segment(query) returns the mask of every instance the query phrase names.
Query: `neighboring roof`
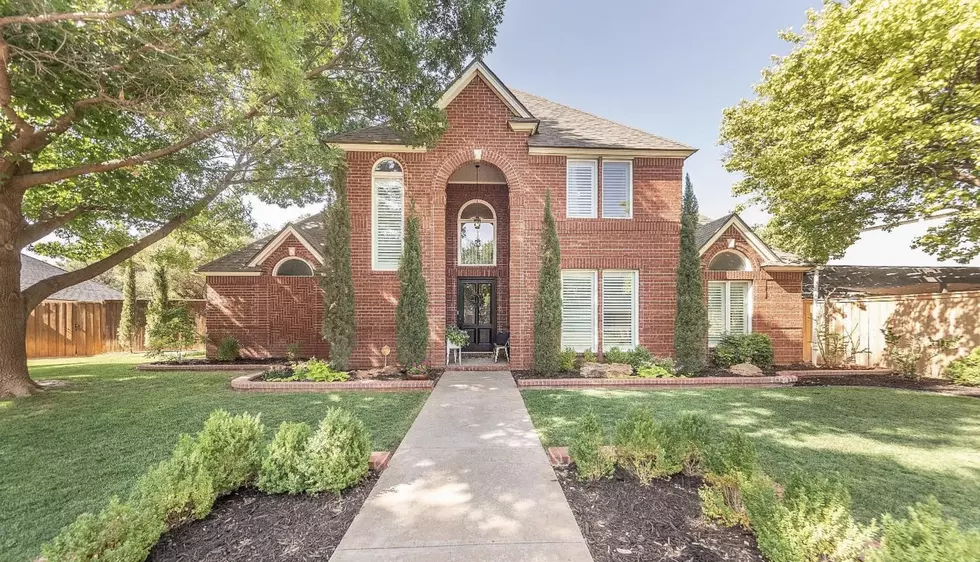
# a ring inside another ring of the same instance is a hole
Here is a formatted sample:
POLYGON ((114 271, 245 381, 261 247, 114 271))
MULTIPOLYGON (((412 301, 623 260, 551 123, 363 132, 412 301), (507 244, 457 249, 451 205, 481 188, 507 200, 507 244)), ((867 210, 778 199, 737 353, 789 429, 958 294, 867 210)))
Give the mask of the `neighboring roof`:
MULTIPOLYGON (((685 156, 696 151, 692 147, 581 111, 528 93, 508 89, 482 61, 473 61, 446 91, 436 106, 444 109, 477 75, 481 77, 510 109, 514 115, 512 122, 538 122, 536 132, 528 138, 528 147, 541 149, 556 148, 604 150, 662 150, 686 152, 685 156)), ((345 145, 404 145, 407 141, 387 125, 381 124, 335 135, 327 139, 330 144, 345 145)))
MULTIPOLYGON (((819 279, 820 297, 835 296, 923 294, 972 290, 980 290, 980 267, 868 266, 836 265, 821 267, 819 279)), ((814 277, 814 272, 808 272, 804 278, 804 298, 812 298, 814 277)))
POLYGON ((321 216, 318 214, 294 224, 287 224, 276 234, 264 237, 253 242, 240 250, 235 251, 202 266, 198 267, 196 271, 200 273, 257 273, 261 271, 261 267, 249 265, 251 261, 265 249, 272 242, 282 234, 291 228, 310 246, 317 248, 322 247, 325 241, 325 232, 322 221, 321 216))
MULTIPOLYGON (((100 302, 108 300, 120 300, 124 297, 119 291, 95 281, 85 281, 57 292, 47 298, 47 300, 58 300, 88 302, 100 302)), ((32 257, 22 253, 20 284, 21 291, 44 279, 65 273, 65 270, 32 257)))
POLYGON ((699 214, 699 225, 696 235, 696 241, 701 254, 712 244, 731 226, 737 228, 764 259, 763 267, 794 266, 804 266, 808 264, 804 260, 794 254, 773 248, 756 235, 753 229, 744 222, 737 213, 731 213, 717 219, 704 222, 708 217, 699 214))

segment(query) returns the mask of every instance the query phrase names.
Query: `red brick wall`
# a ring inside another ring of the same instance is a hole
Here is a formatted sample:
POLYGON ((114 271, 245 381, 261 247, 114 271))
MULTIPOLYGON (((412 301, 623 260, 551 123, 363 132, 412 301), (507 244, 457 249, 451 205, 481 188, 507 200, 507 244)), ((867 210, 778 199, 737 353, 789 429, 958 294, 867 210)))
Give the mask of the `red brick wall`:
POLYGON ((560 238, 563 268, 635 269, 640 271, 640 343, 660 355, 672 354, 682 170, 682 158, 634 160, 634 220, 593 219, 565 220, 565 157, 528 155, 527 134, 509 130, 509 110, 483 81, 477 77, 447 108, 448 130, 436 146, 425 153, 390 153, 348 152, 348 187, 352 217, 352 265, 355 279, 357 344, 352 361, 358 365, 381 363, 380 347, 387 344, 394 348, 394 310, 399 292, 396 272, 374 272, 371 267, 371 169, 381 156, 396 157, 405 173, 406 201, 414 203, 422 225, 424 272, 429 289, 430 361, 443 364, 445 323, 455 317, 455 298, 453 272, 454 243, 456 218, 449 208, 456 197, 467 199, 484 188, 470 185, 447 187, 447 180, 456 169, 473 159, 473 149, 482 149, 483 160, 501 169, 507 178, 508 236, 509 259, 506 268, 497 268, 496 275, 508 278, 506 312, 498 311, 498 322, 508 324, 512 335, 512 368, 529 368, 531 362, 533 313, 539 263, 538 251, 546 191, 550 190, 560 238))
POLYGON ((293 249, 296 257, 304 258, 315 267, 320 263, 295 237, 290 236, 260 264, 262 271, 261 276, 207 276, 206 319, 209 338, 208 355, 213 356, 215 345, 223 337, 232 336, 241 343, 243 357, 285 357, 287 345, 299 342, 302 356, 328 357, 330 347, 319 337, 323 306, 318 277, 273 277, 273 268, 293 249))
POLYGON ((738 229, 732 226, 702 255, 702 265, 706 281, 732 280, 752 280, 752 331, 769 335, 773 342, 776 364, 790 364, 802 361, 803 314, 802 309, 802 272, 769 272, 761 268, 764 259, 752 247, 738 229), (751 262, 751 271, 743 272, 708 271, 707 267, 713 257, 722 252, 729 250, 727 242, 731 239, 735 240, 735 250, 751 262))

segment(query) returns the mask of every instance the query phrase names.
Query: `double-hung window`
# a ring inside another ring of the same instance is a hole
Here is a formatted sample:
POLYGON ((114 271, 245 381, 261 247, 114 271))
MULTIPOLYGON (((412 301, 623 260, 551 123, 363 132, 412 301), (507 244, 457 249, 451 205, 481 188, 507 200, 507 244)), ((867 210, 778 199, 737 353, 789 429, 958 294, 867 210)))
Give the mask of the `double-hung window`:
POLYGON ((597 294, 596 271, 566 270, 561 272, 562 290, 562 311, 561 344, 562 349, 571 348, 579 352, 589 349, 595 350, 597 337, 596 328, 597 294))
POLYGON ((638 345, 638 293, 637 271, 603 270, 602 275, 602 345, 604 352, 616 347, 625 350, 632 349, 638 345))
POLYGON ((627 219, 632 218, 632 161, 602 160, 602 218, 627 219))
POLYGON ((751 332, 751 281, 708 281, 708 288, 709 347, 717 346, 724 334, 745 334, 751 332))
POLYGON ((569 159, 567 163, 566 176, 566 218, 596 218, 597 214, 597 160, 573 160, 569 159))
POLYGON ((372 265, 374 270, 383 271, 397 270, 403 249, 404 227, 404 181, 402 168, 397 161, 389 158, 377 162, 372 173, 372 265))

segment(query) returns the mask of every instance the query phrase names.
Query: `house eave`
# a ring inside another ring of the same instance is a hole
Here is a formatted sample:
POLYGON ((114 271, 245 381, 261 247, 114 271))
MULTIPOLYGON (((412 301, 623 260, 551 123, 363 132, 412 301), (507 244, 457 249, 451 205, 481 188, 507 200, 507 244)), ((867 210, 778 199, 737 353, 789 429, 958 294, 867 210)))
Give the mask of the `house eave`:
POLYGON ((256 267, 267 259, 285 240, 291 234, 323 265, 324 259, 320 251, 316 248, 292 225, 288 225, 274 238, 248 263, 248 267, 256 267))
POLYGON ((782 265, 774 264, 772 265, 763 265, 762 269, 766 271, 775 272, 806 272, 815 268, 809 265, 782 265))
POLYGON ((389 152, 412 153, 423 153, 428 152, 428 148, 424 146, 419 147, 399 144, 365 143, 329 143, 329 146, 349 152, 389 152))
POLYGON ((209 277, 211 276, 218 277, 243 277, 260 276, 262 272, 256 271, 203 271, 197 270, 196 273, 209 277))
POLYGON ((529 146, 529 155, 550 155, 554 156, 595 157, 636 158, 678 158, 685 159, 695 153, 697 149, 642 149, 620 148, 593 148, 571 147, 529 146))
POLYGON ((537 132, 539 121, 517 120, 510 120, 508 123, 510 130, 517 132, 527 132, 532 135, 537 132))
POLYGON ((703 244, 699 250, 699 255, 703 256, 708 249, 723 236, 726 231, 733 226, 745 237, 749 244, 753 249, 765 258, 767 262, 779 262, 779 259, 767 244, 758 237, 744 222, 737 214, 734 214, 723 226, 716 231, 712 237, 703 244))

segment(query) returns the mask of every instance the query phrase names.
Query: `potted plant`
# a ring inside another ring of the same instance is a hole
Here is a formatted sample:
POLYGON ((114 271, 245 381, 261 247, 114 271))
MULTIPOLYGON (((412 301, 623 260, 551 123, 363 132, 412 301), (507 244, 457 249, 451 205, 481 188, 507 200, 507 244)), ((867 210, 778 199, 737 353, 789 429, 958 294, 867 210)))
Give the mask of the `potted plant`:
POLYGON ((455 347, 461 348, 465 346, 469 343, 469 334, 454 325, 448 325, 446 331, 446 335, 447 341, 455 347))
POLYGON ((425 380, 429 378, 430 365, 427 360, 422 362, 415 362, 408 365, 405 371, 407 378, 413 380, 425 380))

